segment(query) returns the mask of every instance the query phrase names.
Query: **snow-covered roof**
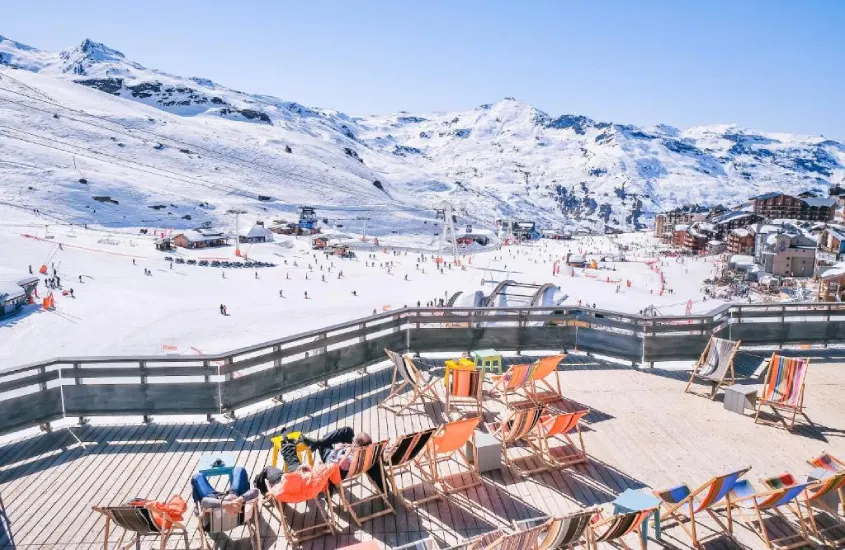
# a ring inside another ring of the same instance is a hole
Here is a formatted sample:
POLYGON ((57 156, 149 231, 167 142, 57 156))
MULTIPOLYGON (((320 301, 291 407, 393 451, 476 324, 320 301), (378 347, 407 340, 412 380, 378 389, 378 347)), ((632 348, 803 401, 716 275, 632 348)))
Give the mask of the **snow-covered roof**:
POLYGON ((707 231, 713 231, 715 228, 714 224, 705 222, 703 222, 699 224, 699 228, 702 230, 707 231))
POLYGON ((732 234, 737 236, 738 237, 745 237, 749 236, 751 232, 747 229, 743 228, 736 228, 738 229, 733 229, 731 232, 732 234))
POLYGON ((571 263, 576 263, 585 262, 585 260, 584 256, 577 254, 573 254, 571 255, 570 255, 567 261, 571 263))
POLYGON ((845 232, 841 229, 833 227, 828 227, 827 230, 829 233, 837 239, 841 241, 845 241, 845 232))
POLYGON ((34 283, 38 283, 40 279, 36 276, 29 276, 21 279, 17 281, 17 284, 22 287, 29 284, 34 283))
POLYGON ((752 212, 742 211, 731 211, 715 219, 713 223, 717 225, 725 224, 734 220, 743 218, 751 216, 752 212))
POLYGON ((753 200, 765 200, 773 198, 784 194, 780 192, 769 192, 753 197, 750 198, 753 200))
POLYGON ((724 244, 722 241, 716 240, 709 240, 707 244, 711 246, 718 246, 724 244))
POLYGON ((16 283, 4 282, 0 282, 0 299, 4 300, 9 300, 13 299, 18 298, 25 295, 25 290, 16 283))
POLYGON ((811 197, 802 199, 808 206, 813 207, 829 207, 834 205, 836 201, 835 199, 827 197, 811 197))
POLYGON ((828 267, 821 268, 819 275, 821 279, 830 279, 837 278, 841 276, 845 275, 845 262, 841 262, 828 267))
POLYGON ((249 238, 257 238, 259 237, 272 238, 272 232, 268 229, 262 225, 255 224, 254 226, 241 228, 238 233, 240 237, 241 236, 249 238))
POLYGON ((222 234, 212 234, 204 235, 198 231, 190 230, 189 231, 185 231, 177 235, 181 235, 185 237, 189 242, 201 242, 212 241, 229 238, 222 234))
POLYGON ((730 257, 729 262, 736 265, 750 265, 754 263, 754 257, 747 255, 734 255, 730 257))
POLYGON ((676 232, 681 231, 686 231, 690 228, 689 224, 677 224, 679 225, 675 225, 675 230, 676 232))

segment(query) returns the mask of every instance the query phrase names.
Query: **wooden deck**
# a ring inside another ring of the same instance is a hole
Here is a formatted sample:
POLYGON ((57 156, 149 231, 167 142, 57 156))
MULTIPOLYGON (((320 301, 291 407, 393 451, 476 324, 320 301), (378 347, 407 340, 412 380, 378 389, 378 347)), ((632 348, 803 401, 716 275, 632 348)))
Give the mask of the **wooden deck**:
MULTIPOLYGON (((568 408, 590 407, 584 438, 591 461, 586 465, 523 479, 507 469, 483 475, 483 484, 449 500, 409 511, 397 504, 397 514, 381 517, 357 529, 341 511, 342 534, 305 543, 305 548, 328 550, 372 538, 393 546, 432 535, 444 546, 519 519, 609 503, 626 488, 661 488, 684 482, 694 486, 716 474, 751 465, 750 480, 787 471, 802 475, 811 470, 805 461, 812 454, 826 449, 845 456, 845 354, 822 350, 814 355, 805 399, 813 425, 803 425, 795 435, 723 410, 722 403, 682 393, 689 373, 657 368, 646 371, 573 353, 566 359, 561 374, 568 408)), ((238 463, 253 475, 269 461, 270 438, 283 426, 318 433, 348 424, 380 439, 440 424, 443 415, 439 403, 400 418, 375 407, 386 394, 391 371, 385 368, 371 368, 369 374, 350 375, 287 397, 284 404, 269 402, 227 423, 174 423, 143 425, 92 425, 72 428, 84 448, 67 429, 16 441, 0 448, 0 549, 102 549, 104 521, 90 510, 92 504, 120 504, 134 497, 165 499, 176 492, 189 499, 189 479, 201 454, 214 451, 235 451, 238 463)), ((737 542, 720 535, 706 543, 707 548, 764 548, 760 539, 743 525, 736 525, 737 542)), ((264 549, 288 549, 277 518, 265 510, 260 521, 264 549)), ((690 545, 681 528, 670 524, 664 528, 662 546, 684 548, 690 545)), ((742 353, 738 361, 741 374, 753 377, 766 352, 742 353)), ((217 538, 218 547, 229 550, 250 548, 247 540, 217 538)), ((502 405, 492 399, 485 407, 485 422, 500 418, 502 405)), ((201 547, 192 515, 188 523, 191 548, 201 547)), ((176 536, 167 548, 183 548, 183 540, 176 536)), ((711 521, 704 521, 703 537, 710 535, 711 521)), ((651 530, 651 546, 660 546, 651 530)))

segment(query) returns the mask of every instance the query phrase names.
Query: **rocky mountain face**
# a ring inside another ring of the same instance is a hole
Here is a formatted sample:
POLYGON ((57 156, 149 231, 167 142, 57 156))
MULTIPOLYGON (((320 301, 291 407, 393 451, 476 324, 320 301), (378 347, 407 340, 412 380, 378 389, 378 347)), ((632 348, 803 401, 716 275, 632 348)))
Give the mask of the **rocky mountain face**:
MULTIPOLYGON (((301 163, 324 163, 371 184, 394 207, 421 208, 426 202, 449 198, 467 220, 486 222, 505 217, 536 219, 546 226, 580 225, 599 230, 606 226, 628 229, 643 227, 655 212, 687 204, 736 204, 755 194, 775 190, 797 193, 810 190, 824 195, 829 185, 845 181, 845 144, 822 137, 764 133, 731 125, 705 126, 681 130, 665 125, 646 128, 597 120, 578 115, 553 116, 510 97, 463 112, 422 114, 402 113, 357 118, 329 109, 310 108, 270 96, 242 93, 201 78, 184 78, 146 68, 105 45, 87 39, 74 48, 57 53, 46 52, 0 37, 0 65, 67 81, 181 117, 224 120, 246 123, 241 132, 281 133, 276 145, 306 156, 301 163), (319 149, 297 146, 319 140, 319 149)), ((303 183, 296 184, 296 196, 326 200, 326 194, 303 183)))

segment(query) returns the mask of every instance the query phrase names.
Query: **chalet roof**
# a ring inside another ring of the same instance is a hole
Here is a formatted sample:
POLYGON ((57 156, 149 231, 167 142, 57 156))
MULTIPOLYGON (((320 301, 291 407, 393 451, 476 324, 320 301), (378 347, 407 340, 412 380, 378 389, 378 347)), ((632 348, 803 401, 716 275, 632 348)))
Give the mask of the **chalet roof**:
POLYGON ((0 282, 0 300, 5 301, 21 297, 25 295, 25 290, 16 283, 4 282, 0 282))
POLYGON ((828 197, 809 197, 802 199, 804 203, 811 207, 830 207, 837 203, 835 199, 828 197))
POLYGON ((754 212, 740 211, 730 211, 718 217, 713 219, 712 223, 719 225, 728 223, 735 220, 751 216, 754 212))
POLYGON ((750 198, 753 200, 766 200, 779 196, 784 194, 780 192, 769 192, 763 194, 752 197, 750 198))
POLYGON ((829 227, 825 230, 832 235, 837 239, 841 241, 845 241, 845 230, 838 228, 833 227, 829 227))
POLYGON ((230 238, 222 233, 216 233, 204 235, 198 231, 190 230, 189 231, 185 231, 176 235, 177 236, 181 235, 185 238, 190 242, 207 242, 219 240, 223 239, 224 240, 230 238))
POLYGON ((268 229, 262 225, 256 224, 251 227, 246 227, 239 229, 238 235, 248 238, 260 238, 258 237, 272 238, 272 232, 268 229))
POLYGON ((41 280, 36 276, 29 276, 21 279, 17 281, 17 284, 22 287, 29 284, 33 283, 37 283, 41 280))
POLYGON ((732 229, 731 234, 735 235, 738 237, 748 237, 751 233, 748 229, 742 228, 732 229))

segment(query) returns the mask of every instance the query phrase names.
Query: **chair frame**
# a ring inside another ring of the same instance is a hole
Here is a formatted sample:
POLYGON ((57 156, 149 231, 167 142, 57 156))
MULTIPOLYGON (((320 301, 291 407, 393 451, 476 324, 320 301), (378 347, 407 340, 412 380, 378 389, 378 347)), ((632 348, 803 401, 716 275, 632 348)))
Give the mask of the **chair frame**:
POLYGON ((753 506, 741 511, 738 519, 744 522, 748 527, 762 538, 767 547, 772 550, 777 549, 787 550, 811 545, 808 533, 808 529, 802 512, 798 504, 801 494, 806 494, 806 484, 798 484, 761 492, 742 498, 731 500, 731 505, 743 508, 741 504, 746 501, 750 501, 753 506), (762 512, 765 511, 777 516, 788 524, 789 522, 780 509, 781 506, 787 506, 795 513, 799 523, 800 533, 786 536, 776 539, 770 537, 766 528, 762 512), (775 504, 786 495, 784 494, 798 486, 805 486, 804 490, 789 501, 782 504, 775 504), (782 544, 782 542, 798 538, 795 542, 782 544), (752 516, 746 512, 753 508, 754 516, 752 516), (758 502, 760 498, 764 499, 762 503, 758 502), (791 506, 794 501, 795 506, 791 506))
MULTIPOLYGON (((806 384, 806 376, 810 366, 810 360, 807 356, 802 358, 790 358, 793 359, 802 359, 806 362, 805 371, 801 379, 799 391, 800 393, 797 405, 791 405, 766 399, 760 396, 757 401, 755 419, 755 423, 757 423, 779 427, 782 425, 787 431, 794 431, 795 423, 797 415, 802 415, 809 423, 809 419, 805 413, 803 403, 806 384), (760 419, 760 415, 764 406, 768 406, 774 412, 775 420, 760 419), (783 416, 781 412, 791 413, 791 417, 783 416)), ((785 357, 773 352, 765 371, 765 375, 764 390, 769 381, 769 377, 772 373, 772 366, 775 357, 785 357)))
MULTIPOLYGON (((396 440, 397 444, 392 445, 394 449, 398 446, 398 442, 406 438, 421 437, 426 433, 430 433, 425 443, 418 451, 401 462, 397 464, 392 463, 393 452, 388 456, 383 456, 383 467, 386 478, 393 493, 400 501, 405 506, 411 509, 415 509, 420 505, 443 497, 438 491, 433 495, 414 500, 405 496, 404 492, 413 487, 400 487, 397 479, 397 475, 406 472, 413 477, 413 465, 422 470, 421 457, 429 452, 430 441, 437 428, 430 429, 421 431, 401 436, 396 440)), ((421 472, 419 478, 423 483, 426 479, 421 472)))
POLYGON ((519 391, 522 390, 528 400, 534 402, 530 397, 530 388, 534 385, 533 372, 536 366, 533 364, 516 364, 510 366, 504 373, 496 378, 493 386, 490 391, 491 396, 497 393, 502 393, 502 400, 506 408, 512 408, 508 398, 509 394, 519 395, 519 391), (516 367, 522 367, 531 369, 531 371, 522 384, 514 387, 507 387, 506 378, 516 367))
POLYGON ((557 523, 574 518, 587 517, 587 520, 584 525, 582 530, 575 535, 575 541, 551 546, 555 541, 549 539, 549 532, 542 540, 538 540, 537 546, 537 550, 556 550, 560 548, 567 548, 571 549, 582 540, 585 547, 589 550, 590 544, 590 537, 589 533, 590 519, 599 512, 599 508, 589 508, 580 511, 565 515, 545 516, 523 520, 513 520, 512 525, 515 530, 523 529, 526 526, 540 525, 549 529, 557 523))
POLYGON ((429 442, 427 456, 421 456, 419 462, 421 471, 426 480, 434 485, 437 491, 443 496, 449 495, 467 490, 483 484, 478 466, 476 441, 475 436, 475 428, 480 424, 481 418, 474 418, 466 418, 446 423, 439 426, 429 442), (438 453, 435 448, 434 441, 450 424, 458 422, 470 422, 476 420, 476 425, 467 441, 455 450, 447 453, 438 453), (467 467, 468 473, 473 474, 473 481, 458 485, 447 487, 444 479, 452 476, 444 476, 440 474, 439 464, 453 459, 456 455, 463 459, 467 467), (471 447, 471 453, 475 460, 470 461, 465 450, 467 442, 471 447))
POLYGON ((435 388, 440 380, 433 377, 427 382, 410 357, 404 356, 385 348, 384 351, 393 363, 393 374, 388 396, 377 406, 395 414, 400 415, 418 401, 427 398, 437 401, 439 400, 435 388), (408 387, 411 391, 411 396, 399 399, 408 387), (397 401, 398 408, 389 404, 390 401, 397 401))
MULTIPOLYGON (((262 507, 260 495, 251 501, 242 503, 240 506, 246 514, 246 507, 253 507, 252 518, 237 526, 240 527, 246 527, 250 533, 250 538, 251 546, 254 538, 255 545, 252 547, 257 550, 261 550, 261 543, 259 518, 262 507)), ((214 532, 206 532, 203 527, 203 515, 209 514, 213 513, 216 509, 204 509, 199 505, 197 505, 198 516, 197 527, 201 544, 201 549, 205 550, 210 547, 206 538, 224 531, 214 532)))
POLYGON ((387 495, 387 477, 384 470, 383 451, 388 442, 386 439, 363 447, 357 447, 352 450, 353 456, 352 464, 357 453, 361 453, 374 446, 378 446, 377 453, 373 460, 373 464, 356 472, 348 473, 338 486, 338 493, 341 505, 352 518, 358 527, 362 526, 364 522, 389 514, 395 514, 395 510, 387 495), (377 465, 381 472, 382 483, 385 485, 383 490, 379 490, 371 480, 370 484, 373 494, 364 498, 352 501, 347 493, 353 486, 367 487, 363 480, 368 477, 367 472, 373 465, 377 465), (354 508, 375 500, 381 500, 387 508, 367 515, 359 515, 354 508))
POLYGON ((295 512, 294 506, 300 503, 286 503, 274 498, 270 499, 278 512, 285 537, 291 545, 299 545, 303 542, 325 535, 333 535, 339 532, 332 510, 330 495, 327 488, 314 498, 305 501, 306 511, 309 502, 313 502, 321 519, 321 523, 316 523, 296 530, 287 519, 286 506, 290 506, 291 512, 295 512), (324 496, 326 504, 325 508, 320 502, 320 496, 324 496))
POLYGON ((694 366, 688 383, 684 391, 693 395, 704 397, 714 400, 720 388, 724 388, 735 383, 736 379, 735 370, 735 358, 741 344, 741 340, 734 341, 734 346, 731 351, 728 368, 720 379, 716 380, 699 374, 699 371, 705 366, 708 354, 713 344, 715 336, 711 336, 703 352, 694 366), (690 390, 691 385, 698 380, 705 381, 712 385, 709 395, 704 393, 690 390))
MULTIPOLYGON (((702 545, 697 536, 696 525, 696 513, 707 512, 720 528, 732 537, 733 531, 732 503, 730 499, 730 488, 726 492, 722 499, 715 500, 705 506, 697 505, 694 498, 701 493, 712 489, 719 480, 738 473, 737 480, 747 473, 751 468, 749 467, 719 476, 715 476, 691 492, 677 503, 670 503, 662 499, 658 490, 653 492, 662 502, 662 516, 669 516, 676 520, 678 524, 687 534, 691 539, 694 547, 698 548, 702 545), (727 514, 727 526, 713 512, 714 507, 722 500, 724 500, 727 514), (690 521, 689 527, 683 523, 682 518, 678 513, 683 507, 687 508, 687 516, 690 521)), ((708 492, 705 498, 710 496, 708 492)))
POLYGON ((561 384, 559 366, 566 358, 566 354, 558 354, 560 355, 549 356, 541 358, 535 361, 534 371, 532 372, 531 379, 530 388, 526 390, 526 394, 531 401, 538 404, 550 403, 564 400, 561 384), (555 363, 554 368, 543 377, 538 377, 537 372, 543 362, 555 363), (538 390, 538 384, 542 384, 547 390, 542 392, 538 390), (555 381, 554 385, 547 379, 551 376, 554 376, 555 381))
MULTIPOLYGON (((121 506, 92 506, 92 510, 104 515, 106 519, 106 523, 103 542, 103 550, 109 550, 109 538, 111 531, 113 522, 124 530, 119 539, 117 544, 114 548, 118 550, 124 548, 123 543, 127 533, 132 533, 136 545, 136 549, 140 550, 141 546, 141 537, 148 537, 157 536, 160 540, 160 549, 165 550, 167 542, 171 536, 176 532, 181 532, 184 538, 186 550, 189 548, 189 544, 186 527, 183 522, 171 520, 171 527, 165 530, 158 529, 154 531, 142 532, 129 530, 120 525, 112 516, 115 511, 132 509, 137 511, 144 510, 152 517, 152 512, 148 505, 140 506, 119 505, 121 506)), ((155 525, 154 520, 151 524, 155 525)))
MULTIPOLYGON (((806 510, 808 522, 811 530, 817 537, 832 544, 837 547, 845 546, 845 534, 837 538, 829 535, 829 531, 838 530, 842 532, 845 528, 845 522, 840 518, 837 510, 827 506, 821 498, 836 490, 841 503, 845 503, 845 470, 839 470, 829 477, 812 482, 805 489, 801 496, 798 504, 789 508, 797 515, 801 514, 800 503, 803 503, 806 510), (814 509, 820 510, 832 516, 836 520, 835 524, 829 527, 819 528, 815 518, 814 509), (831 487, 824 487, 829 483, 831 487)), ((764 479, 762 484, 774 489, 770 479, 764 479)), ((788 473, 790 483, 794 483, 794 478, 788 473)))
POLYGON ((467 405, 474 407, 474 416, 481 416, 483 408, 483 399, 482 395, 484 378, 484 371, 476 369, 472 370, 466 369, 451 369, 448 373, 446 378, 445 395, 445 413, 450 420, 453 407, 459 418, 465 414, 456 408, 467 405), (479 377, 478 385, 476 395, 462 396, 456 396, 452 394, 451 388, 452 382, 454 377, 461 376, 468 372, 475 373, 474 375, 479 377))
POLYGON ((544 446, 545 439, 540 420, 544 411, 544 406, 533 406, 511 409, 506 421, 495 423, 487 423, 487 430, 501 442, 503 460, 507 466, 515 470, 520 476, 525 477, 541 472, 547 471, 553 467, 547 460, 544 446), (509 423, 522 414, 527 414, 533 411, 536 415, 536 419, 528 427, 523 429, 521 434, 513 436, 507 432, 509 423), (508 449, 512 445, 518 445, 523 442, 533 451, 527 456, 512 456, 508 449), (540 463, 539 467, 528 469, 520 467, 518 462, 534 458, 538 459, 540 463))
POLYGON ((547 463, 550 469, 564 468, 573 465, 586 463, 589 459, 586 450, 581 429, 581 418, 590 412, 588 408, 580 411, 568 412, 556 412, 549 415, 541 416, 539 424, 538 435, 537 439, 529 439, 529 443, 533 445, 540 451, 542 459, 547 463), (564 459, 555 458, 552 453, 552 449, 549 445, 549 440, 561 436, 573 450, 573 454, 568 456, 564 459), (550 433, 546 425, 548 420, 566 416, 575 420, 574 426, 556 433, 550 433), (577 432, 578 439, 577 445, 570 435, 573 429, 577 432))

